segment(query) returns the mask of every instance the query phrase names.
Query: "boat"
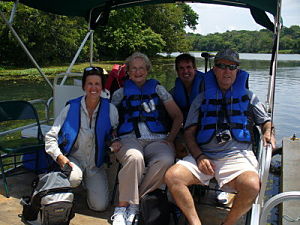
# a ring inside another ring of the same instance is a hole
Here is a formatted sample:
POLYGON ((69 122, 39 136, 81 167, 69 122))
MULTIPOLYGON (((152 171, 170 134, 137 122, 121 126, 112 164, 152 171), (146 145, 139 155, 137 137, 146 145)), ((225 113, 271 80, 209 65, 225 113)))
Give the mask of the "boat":
MULTIPOLYGON (((89 38, 91 40, 90 55, 90 64, 93 65, 93 38, 95 26, 106 24, 110 11, 130 7, 144 5, 168 3, 175 3, 178 1, 172 0, 118 0, 114 1, 110 0, 79 0, 75 1, 67 0, 63 1, 59 0, 16 0, 12 9, 10 19, 6 18, 3 12, 0 11, 1 18, 10 30, 41 75, 46 81, 53 91, 53 95, 50 99, 42 101, 47 111, 52 101, 54 108, 54 118, 62 108, 67 100, 81 95, 82 91, 80 85, 73 84, 73 85, 66 84, 66 79, 76 77, 81 75, 71 71, 83 47, 89 38), (88 18, 89 29, 73 59, 65 73, 57 75, 57 76, 52 84, 38 63, 31 54, 14 29, 12 21, 17 10, 17 7, 20 3, 33 8, 60 15, 71 16, 76 16, 88 18)), ((266 105, 267 110, 273 119, 274 108, 275 86, 280 33, 282 25, 281 12, 282 0, 195 0, 191 2, 197 4, 205 3, 218 5, 231 6, 239 8, 247 8, 256 22, 269 30, 273 32, 273 37, 272 55, 270 64, 269 83, 266 105), (272 22, 267 13, 274 17, 272 22)), ((300 192, 298 191, 281 193, 277 195, 265 202, 265 194, 269 171, 272 151, 270 146, 265 147, 260 145, 261 148, 259 157, 260 165, 259 172, 262 184, 260 192, 253 206, 246 223, 253 225, 263 225, 267 224, 267 215, 273 207, 284 201, 291 200, 300 199, 300 192)), ((52 119, 48 116, 47 120, 52 119)), ((48 121, 42 121, 43 124, 48 121)))

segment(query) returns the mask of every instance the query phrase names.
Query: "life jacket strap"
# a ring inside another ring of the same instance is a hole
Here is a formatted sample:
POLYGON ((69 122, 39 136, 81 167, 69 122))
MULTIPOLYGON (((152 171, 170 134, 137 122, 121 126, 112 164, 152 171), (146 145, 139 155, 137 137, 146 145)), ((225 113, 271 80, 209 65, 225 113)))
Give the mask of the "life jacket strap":
POLYGON ((245 127, 249 130, 251 129, 251 125, 246 124, 248 125, 245 126, 244 124, 236 123, 223 123, 221 124, 217 124, 219 125, 214 124, 210 124, 204 125, 203 129, 215 129, 216 127, 216 125, 219 129, 223 130, 230 129, 244 129, 245 127))
MULTIPOLYGON (((224 99, 208 99, 210 100, 204 99, 202 102, 202 104, 206 104, 207 100, 208 102, 208 104, 215 105, 221 105, 225 103, 226 104, 235 104, 240 102, 240 99, 238 98, 233 98, 231 99, 229 98, 225 100, 225 101, 224 103, 224 99)), ((241 101, 244 102, 250 100, 248 95, 244 95, 241 97, 241 101)))
MULTIPOLYGON (((237 116, 241 115, 248 116, 249 114, 249 112, 247 111, 242 112, 239 110, 231 110, 227 112, 227 116, 237 116)), ((205 115, 209 117, 216 117, 221 114, 223 113, 220 111, 209 111, 204 113, 202 112, 201 111, 201 116, 204 116, 205 115)))

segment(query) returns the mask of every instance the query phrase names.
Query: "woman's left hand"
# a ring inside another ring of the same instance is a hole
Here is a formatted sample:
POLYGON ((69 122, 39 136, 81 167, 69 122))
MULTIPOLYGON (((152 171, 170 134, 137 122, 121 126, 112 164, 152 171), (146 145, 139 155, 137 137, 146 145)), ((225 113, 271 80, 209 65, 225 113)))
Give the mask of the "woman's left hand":
POLYGON ((112 151, 112 152, 116 152, 120 151, 120 150, 122 146, 121 141, 114 141, 111 145, 110 147, 112 151))

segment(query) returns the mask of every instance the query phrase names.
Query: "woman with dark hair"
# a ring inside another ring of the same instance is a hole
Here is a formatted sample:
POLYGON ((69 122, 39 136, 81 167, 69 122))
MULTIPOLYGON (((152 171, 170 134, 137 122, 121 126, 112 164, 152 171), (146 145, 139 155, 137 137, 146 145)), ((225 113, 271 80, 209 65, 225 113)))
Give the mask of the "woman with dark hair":
POLYGON ((87 191, 87 202, 90 209, 97 211, 101 211, 105 210, 108 204, 109 194, 107 176, 105 169, 105 146, 110 140, 111 144, 111 149, 118 150, 121 146, 118 140, 111 139, 113 130, 118 126, 118 112, 114 105, 110 104, 108 99, 101 97, 102 87, 104 86, 103 77, 103 69, 99 67, 86 67, 82 77, 82 87, 85 93, 83 96, 69 101, 56 119, 52 127, 45 137, 45 141, 46 151, 62 169, 66 164, 72 168, 69 179, 72 187, 77 187, 83 180, 87 191))

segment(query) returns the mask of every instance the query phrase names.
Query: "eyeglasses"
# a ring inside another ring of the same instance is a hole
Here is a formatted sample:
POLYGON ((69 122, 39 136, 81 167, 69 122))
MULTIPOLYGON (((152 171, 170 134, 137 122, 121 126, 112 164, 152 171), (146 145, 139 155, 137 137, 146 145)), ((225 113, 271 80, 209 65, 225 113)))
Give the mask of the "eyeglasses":
POLYGON ((219 63, 221 64, 215 64, 215 66, 221 69, 225 69, 228 68, 230 70, 234 70, 238 68, 238 65, 234 64, 230 65, 224 64, 219 63))
POLYGON ((129 71, 135 73, 139 71, 140 72, 145 72, 146 71, 146 67, 129 67, 129 71))

